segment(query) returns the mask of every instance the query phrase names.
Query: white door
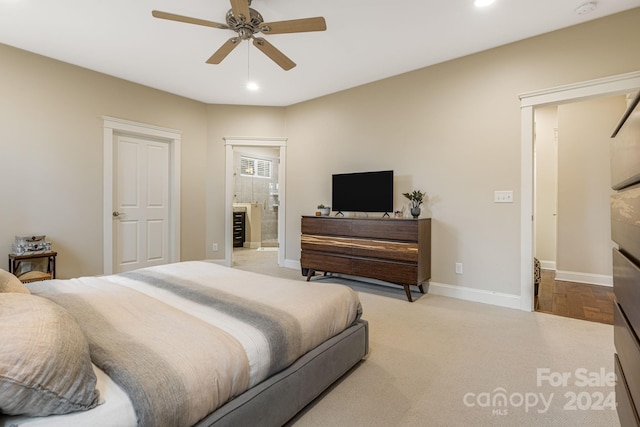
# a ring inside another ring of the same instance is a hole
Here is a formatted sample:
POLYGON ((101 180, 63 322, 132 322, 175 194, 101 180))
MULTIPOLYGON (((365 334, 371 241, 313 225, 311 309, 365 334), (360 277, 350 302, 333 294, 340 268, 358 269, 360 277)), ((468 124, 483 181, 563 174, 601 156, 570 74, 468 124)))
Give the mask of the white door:
POLYGON ((115 170, 114 175, 113 250, 114 272, 122 272, 145 267, 169 263, 169 143, 142 139, 130 136, 116 136, 114 147, 115 170))

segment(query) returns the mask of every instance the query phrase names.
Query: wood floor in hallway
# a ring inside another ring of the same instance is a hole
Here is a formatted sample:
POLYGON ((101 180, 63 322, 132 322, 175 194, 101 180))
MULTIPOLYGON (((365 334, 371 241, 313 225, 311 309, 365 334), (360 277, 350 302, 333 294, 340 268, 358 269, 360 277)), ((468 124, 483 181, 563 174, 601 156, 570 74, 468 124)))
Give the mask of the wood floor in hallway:
POLYGON ((551 270, 543 270, 536 305, 536 311, 544 312, 556 315, 608 324, 613 324, 613 313, 614 295, 612 287, 555 280, 555 272, 551 270))

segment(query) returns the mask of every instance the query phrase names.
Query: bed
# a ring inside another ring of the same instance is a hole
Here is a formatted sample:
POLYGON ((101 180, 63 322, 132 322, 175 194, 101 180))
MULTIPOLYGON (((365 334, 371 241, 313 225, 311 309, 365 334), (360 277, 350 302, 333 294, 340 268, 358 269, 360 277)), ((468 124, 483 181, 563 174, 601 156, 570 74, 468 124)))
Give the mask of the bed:
POLYGON ((346 286, 281 279, 238 270, 203 261, 192 261, 153 267, 115 275, 28 283, 28 290, 14 289, 0 293, 0 412, 12 415, 0 415, 0 426, 22 427, 85 425, 99 426, 203 426, 282 425, 364 358, 368 351, 368 323, 361 318, 361 306, 356 293, 346 286))

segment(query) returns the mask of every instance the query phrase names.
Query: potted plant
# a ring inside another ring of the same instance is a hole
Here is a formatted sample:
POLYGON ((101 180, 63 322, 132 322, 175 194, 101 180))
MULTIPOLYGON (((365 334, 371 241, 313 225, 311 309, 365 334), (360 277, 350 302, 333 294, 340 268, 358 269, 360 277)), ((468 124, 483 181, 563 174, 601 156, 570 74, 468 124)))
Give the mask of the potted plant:
POLYGON ((415 190, 410 193, 402 193, 404 197, 405 197, 410 201, 411 209, 411 214, 414 218, 418 218, 421 212, 420 208, 425 198, 426 194, 419 190, 415 190))
POLYGON ((330 207, 326 207, 322 204, 320 204, 317 206, 319 213, 320 211, 320 215, 324 216, 328 216, 330 213, 330 207))

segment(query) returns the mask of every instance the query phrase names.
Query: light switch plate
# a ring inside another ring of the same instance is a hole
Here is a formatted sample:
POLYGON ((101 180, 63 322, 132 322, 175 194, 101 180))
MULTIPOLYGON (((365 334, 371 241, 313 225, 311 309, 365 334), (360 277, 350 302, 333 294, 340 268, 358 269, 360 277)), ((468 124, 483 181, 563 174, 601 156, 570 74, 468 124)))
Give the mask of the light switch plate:
POLYGON ((497 203, 513 203, 513 191, 509 190, 510 191, 495 191, 494 194, 494 202, 497 203))

